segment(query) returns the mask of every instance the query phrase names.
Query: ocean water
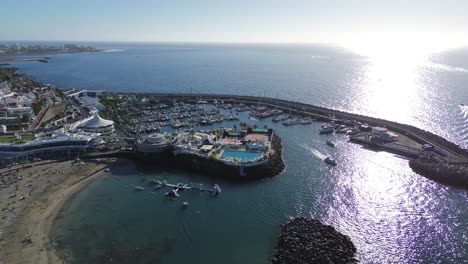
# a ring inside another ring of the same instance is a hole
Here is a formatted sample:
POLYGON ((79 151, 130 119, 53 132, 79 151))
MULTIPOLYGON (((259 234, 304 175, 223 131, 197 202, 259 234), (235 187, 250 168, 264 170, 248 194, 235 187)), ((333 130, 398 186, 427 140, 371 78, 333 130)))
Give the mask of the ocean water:
MULTIPOLYGON (((108 257, 112 257, 114 263, 268 263, 281 224, 291 216, 302 215, 317 218, 350 236, 358 249, 358 258, 364 263, 462 263, 467 260, 468 222, 468 195, 466 191, 438 184, 412 172, 406 160, 387 153, 370 151, 348 142, 344 135, 318 136, 319 123, 305 126, 285 127, 267 120, 254 121, 242 116, 249 124, 268 125, 276 128, 284 143, 284 157, 287 168, 284 173, 271 179, 239 184, 184 171, 149 168, 129 162, 96 181, 67 204, 62 218, 57 221, 52 235, 61 247, 60 253, 69 256, 70 263, 108 263, 108 257), (185 192, 176 203, 163 198, 163 189, 151 194, 148 181, 156 177, 173 182, 195 182, 210 186, 217 182, 223 190, 221 197, 213 198, 205 193, 185 192), (322 161, 329 154, 338 161, 338 166, 332 168, 322 161), (130 184, 147 187, 141 192, 134 192, 130 184), (336 141, 336 148, 330 148, 324 143, 328 139, 336 141), (179 209, 182 201, 191 203, 186 210, 179 209)), ((104 89, 115 91, 210 93, 261 95, 310 103, 411 124, 443 136, 464 147, 468 147, 468 106, 468 95, 467 50, 459 50, 429 55, 424 58, 400 58, 398 54, 375 58, 358 55, 344 49, 322 46, 229 45, 155 44, 130 44, 104 43, 97 46, 114 50, 105 53, 53 55, 50 63, 14 63, 20 70, 38 80, 65 88, 104 89)))

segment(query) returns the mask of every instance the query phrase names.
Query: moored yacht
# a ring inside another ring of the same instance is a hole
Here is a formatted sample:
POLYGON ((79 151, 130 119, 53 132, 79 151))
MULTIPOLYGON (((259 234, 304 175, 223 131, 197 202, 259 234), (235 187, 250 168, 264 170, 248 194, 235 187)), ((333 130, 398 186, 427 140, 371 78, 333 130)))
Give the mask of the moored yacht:
POLYGON ((337 165, 337 162, 333 159, 330 157, 326 157, 324 161, 328 164, 335 166, 337 165))
POLYGON ((334 130, 335 129, 331 126, 324 124, 326 125, 322 125, 320 130, 319 131, 320 134, 329 134, 333 132, 334 130))

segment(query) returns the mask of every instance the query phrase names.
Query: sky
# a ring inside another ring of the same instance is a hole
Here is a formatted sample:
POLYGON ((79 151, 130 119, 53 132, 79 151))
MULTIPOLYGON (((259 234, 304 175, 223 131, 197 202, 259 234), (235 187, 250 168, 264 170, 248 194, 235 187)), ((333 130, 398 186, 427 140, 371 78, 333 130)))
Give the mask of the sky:
POLYGON ((468 0, 393 0, 389 1, 375 0, 284 0, 145 0, 40 0, 11 0, 0 3, 1 22, 0 40, 102 41, 212 42, 253 43, 339 43, 359 46, 363 41, 373 41, 377 43, 388 43, 396 40, 400 41, 424 43, 434 47, 468 43, 468 14, 468 0))

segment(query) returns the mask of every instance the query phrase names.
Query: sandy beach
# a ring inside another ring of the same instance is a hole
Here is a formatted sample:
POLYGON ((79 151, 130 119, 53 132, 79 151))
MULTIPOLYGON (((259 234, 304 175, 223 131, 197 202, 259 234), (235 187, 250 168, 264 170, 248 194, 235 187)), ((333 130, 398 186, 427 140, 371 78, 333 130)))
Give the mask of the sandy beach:
POLYGON ((47 163, 8 171, 2 170, 0 196, 0 263, 6 264, 49 263, 63 263, 55 253, 53 242, 49 238, 49 233, 56 217, 58 216, 65 202, 104 172, 105 168, 116 159, 101 159, 94 161, 76 162, 70 161, 47 163))

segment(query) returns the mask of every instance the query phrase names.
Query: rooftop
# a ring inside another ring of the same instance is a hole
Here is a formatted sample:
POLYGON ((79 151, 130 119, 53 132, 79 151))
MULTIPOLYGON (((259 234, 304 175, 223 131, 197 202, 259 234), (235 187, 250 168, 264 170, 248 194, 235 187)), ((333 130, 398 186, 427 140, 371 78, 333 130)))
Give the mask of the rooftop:
POLYGON ((92 118, 81 125, 78 127, 83 128, 91 128, 106 127, 114 124, 114 122, 113 121, 104 119, 100 117, 98 113, 95 113, 93 117, 92 118))

